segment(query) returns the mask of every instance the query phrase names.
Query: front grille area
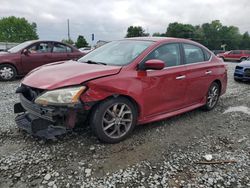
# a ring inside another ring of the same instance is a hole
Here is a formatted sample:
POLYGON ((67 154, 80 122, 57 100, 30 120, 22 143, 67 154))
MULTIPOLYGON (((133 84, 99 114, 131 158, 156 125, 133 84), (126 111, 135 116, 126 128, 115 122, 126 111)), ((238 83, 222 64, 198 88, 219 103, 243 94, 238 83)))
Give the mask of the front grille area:
POLYGON ((55 112, 55 109, 51 107, 50 108, 48 107, 42 107, 26 99, 26 97, 22 94, 20 94, 20 100, 21 104, 25 110, 26 110, 30 113, 38 117, 49 120, 50 121, 54 121, 53 118, 53 116, 59 115, 55 112))
POLYGON ((239 77, 243 77, 243 75, 242 74, 234 73, 234 76, 239 77))
POLYGON ((40 95, 43 91, 44 93, 44 90, 30 87, 22 84, 17 90, 16 93, 22 93, 25 98, 30 101, 34 102, 38 95, 40 95))

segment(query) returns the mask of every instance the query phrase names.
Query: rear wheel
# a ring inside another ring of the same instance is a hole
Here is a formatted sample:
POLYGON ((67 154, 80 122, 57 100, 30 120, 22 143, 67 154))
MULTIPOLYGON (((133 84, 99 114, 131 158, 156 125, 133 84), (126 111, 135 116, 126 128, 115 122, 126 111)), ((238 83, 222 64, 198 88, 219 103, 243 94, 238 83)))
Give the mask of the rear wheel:
POLYGON ((0 80, 7 81, 13 80, 16 77, 17 73, 17 72, 14 66, 7 64, 2 64, 4 65, 0 65, 0 80))
POLYGON ((219 83, 213 82, 209 88, 207 95, 207 100, 205 106, 204 105, 203 109, 208 111, 213 109, 216 106, 219 99, 220 93, 220 86, 217 84, 219 83))
POLYGON ((121 141, 128 137, 134 128, 137 121, 137 111, 134 105, 131 101, 126 98, 122 97, 117 97, 119 98, 114 98, 106 100, 100 103, 93 111, 91 115, 90 122, 90 124, 93 130, 96 135, 102 142, 111 143, 116 143, 121 141))

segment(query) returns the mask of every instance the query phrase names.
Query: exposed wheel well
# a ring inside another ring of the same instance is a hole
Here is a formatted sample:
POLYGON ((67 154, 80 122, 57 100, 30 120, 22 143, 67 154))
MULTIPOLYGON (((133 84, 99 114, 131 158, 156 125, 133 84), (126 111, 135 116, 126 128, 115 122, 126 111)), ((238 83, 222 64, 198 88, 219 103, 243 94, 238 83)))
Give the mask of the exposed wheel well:
POLYGON ((140 112, 140 108, 137 102, 131 97, 127 95, 114 94, 110 96, 109 96, 106 98, 102 100, 101 100, 93 106, 92 105, 91 111, 97 107, 102 101, 107 100, 112 98, 123 97, 127 99, 133 103, 136 109, 136 111, 139 117, 140 112))

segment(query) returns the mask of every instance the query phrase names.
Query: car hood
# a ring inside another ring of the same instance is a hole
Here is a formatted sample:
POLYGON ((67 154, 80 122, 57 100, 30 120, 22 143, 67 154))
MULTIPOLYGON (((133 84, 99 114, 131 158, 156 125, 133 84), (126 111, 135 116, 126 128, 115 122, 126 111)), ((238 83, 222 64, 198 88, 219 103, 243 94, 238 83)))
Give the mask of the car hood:
POLYGON ((244 67, 250 67, 250 60, 246 60, 248 61, 244 61, 237 65, 244 67))
POLYGON ((109 66, 93 64, 82 63, 74 61, 66 61, 64 62, 58 62, 46 65, 39 67, 32 71, 22 80, 22 84, 27 85, 31 87, 42 89, 50 90, 58 88, 63 87, 80 84, 89 80, 95 79, 101 77, 113 75, 120 73, 121 67, 115 66, 109 66))

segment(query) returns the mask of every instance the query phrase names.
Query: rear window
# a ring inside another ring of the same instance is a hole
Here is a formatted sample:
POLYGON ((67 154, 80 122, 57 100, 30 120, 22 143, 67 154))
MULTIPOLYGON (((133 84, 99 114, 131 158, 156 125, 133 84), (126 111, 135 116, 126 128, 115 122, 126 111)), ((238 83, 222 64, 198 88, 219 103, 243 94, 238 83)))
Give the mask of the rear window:
POLYGON ((186 64, 190 64, 200 62, 206 61, 204 55, 203 51, 200 47, 190 44, 183 44, 184 52, 185 54, 186 64))
POLYGON ((208 61, 210 59, 211 55, 212 54, 207 51, 207 50, 203 50, 205 58, 205 61, 208 61))

